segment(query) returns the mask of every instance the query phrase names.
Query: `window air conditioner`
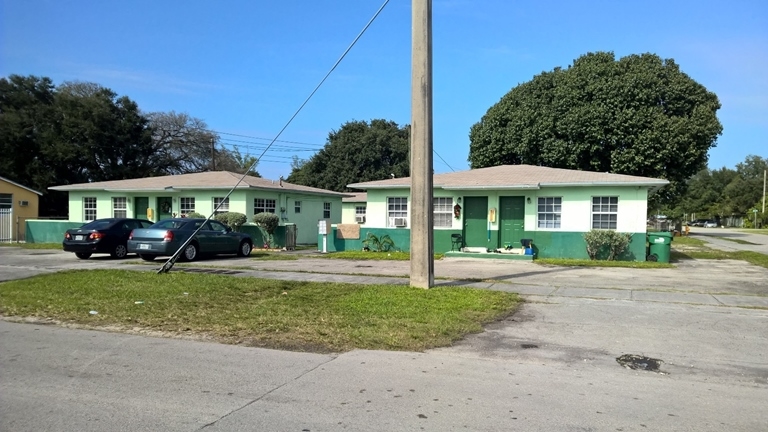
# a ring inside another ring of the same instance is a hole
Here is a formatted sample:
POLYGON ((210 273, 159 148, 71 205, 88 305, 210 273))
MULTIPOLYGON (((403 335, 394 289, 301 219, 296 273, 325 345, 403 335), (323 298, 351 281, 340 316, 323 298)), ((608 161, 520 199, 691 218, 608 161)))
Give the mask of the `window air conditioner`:
POLYGON ((25 200, 21 200, 20 202, 19 200, 19 206, 24 207, 29 206, 29 201, 25 200))
POLYGON ((404 218, 400 217, 398 218, 394 218, 394 226, 397 227, 406 227, 407 225, 407 218, 404 218))
POLYGON ((359 223, 365 223, 366 217, 363 215, 356 215, 356 222, 359 223))

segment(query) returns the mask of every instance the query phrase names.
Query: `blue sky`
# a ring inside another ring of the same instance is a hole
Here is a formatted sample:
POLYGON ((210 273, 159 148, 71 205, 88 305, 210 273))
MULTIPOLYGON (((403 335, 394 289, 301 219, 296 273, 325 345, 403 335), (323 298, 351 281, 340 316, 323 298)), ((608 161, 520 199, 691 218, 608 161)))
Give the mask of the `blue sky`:
MULTIPOLYGON (((206 121, 210 129, 220 132, 224 143, 257 156, 282 127, 375 12, 384 0, 282 1, 127 0, 123 1, 45 0, 1 0, 0 76, 13 74, 47 76, 57 84, 68 80, 93 81, 135 100, 143 111, 182 111, 206 121)), ((617 57, 648 51, 676 61, 684 72, 718 95, 723 106, 718 114, 725 130, 710 154, 710 168, 733 167, 751 153, 768 158, 768 1, 586 1, 433 0, 434 148, 448 164, 435 157, 435 172, 467 169, 469 128, 511 88, 557 66, 565 67, 585 52, 614 51, 617 57)), ((281 137, 274 150, 267 153, 257 168, 264 177, 273 178, 290 173, 290 156, 309 157, 325 144, 328 134, 350 120, 390 119, 400 124, 410 123, 410 0, 391 0, 377 20, 281 137)))

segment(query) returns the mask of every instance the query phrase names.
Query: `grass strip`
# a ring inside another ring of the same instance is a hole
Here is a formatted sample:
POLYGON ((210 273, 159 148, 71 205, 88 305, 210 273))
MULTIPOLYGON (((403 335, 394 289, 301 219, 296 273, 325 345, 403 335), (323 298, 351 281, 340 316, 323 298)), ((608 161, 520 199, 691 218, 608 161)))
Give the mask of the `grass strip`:
POLYGON ((768 268, 768 255, 756 252, 748 251, 735 251, 729 252, 710 249, 711 250, 671 250, 671 259, 675 260, 696 259, 704 259, 723 260, 728 259, 745 261, 761 267, 768 268))
MULTIPOLYGON (((410 260, 410 253, 408 252, 397 251, 387 252, 361 251, 340 251, 324 254, 319 254, 307 255, 307 257, 314 258, 334 259, 357 260, 379 260, 402 261, 406 261, 410 260)), ((443 254, 436 253, 434 256, 435 261, 443 258, 443 254)))
POLYGON ((577 259, 551 258, 534 259, 534 263, 542 265, 549 265, 571 267, 605 267, 628 268, 649 268, 653 269, 658 268, 674 268, 674 265, 666 263, 643 261, 644 262, 632 261, 611 261, 599 260, 577 259))
POLYGON ((155 331, 163 334, 206 337, 222 342, 290 350, 320 352, 341 352, 354 349, 371 349, 420 351, 430 348, 446 346, 470 333, 481 332, 483 324, 508 316, 515 310, 520 300, 516 294, 456 287, 442 287, 426 290, 397 285, 364 285, 268 280, 176 271, 166 274, 120 270, 75 270, 0 283, 0 314, 7 316, 36 317, 89 326, 155 331))
POLYGON ((757 243, 753 243, 745 240, 734 238, 727 237, 713 236, 716 238, 736 243, 740 244, 751 245, 760 245, 757 243))

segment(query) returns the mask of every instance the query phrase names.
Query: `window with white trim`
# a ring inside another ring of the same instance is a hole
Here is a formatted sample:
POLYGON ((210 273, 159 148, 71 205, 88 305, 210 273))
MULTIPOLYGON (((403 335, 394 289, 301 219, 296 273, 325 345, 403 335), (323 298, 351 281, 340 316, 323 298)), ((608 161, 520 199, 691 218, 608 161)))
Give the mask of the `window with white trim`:
POLYGON ((331 217, 331 203, 329 202, 324 202, 323 205, 323 218, 326 219, 330 219, 331 217))
POLYGON ((537 212, 538 228, 561 228, 562 197, 538 197, 538 207, 537 212))
POLYGON ((215 211, 214 213, 217 214, 229 212, 229 197, 213 197, 213 207, 215 211), (215 209, 218 207, 218 210, 215 209))
POLYGON ((355 209, 355 215, 358 216, 365 216, 367 207, 364 205, 362 206, 356 206, 355 209))
POLYGON ((613 196, 609 197, 592 197, 592 229, 617 229, 618 200, 618 196, 613 196))
POLYGON ((96 219, 97 215, 97 201, 96 197, 83 197, 83 207, 84 221, 91 221, 96 219))
POLYGON ((433 227, 452 227, 452 218, 453 216, 452 209, 453 197, 433 197, 433 227))
POLYGON ((127 201, 126 197, 112 197, 112 212, 114 218, 127 218, 127 201))
POLYGON ((265 212, 270 213, 276 213, 276 200, 274 199, 254 198, 254 214, 265 213, 265 212))
POLYGON ((394 227, 396 218, 408 218, 408 208, 407 197, 388 197, 387 200, 387 227, 394 227))
POLYGON ((195 212, 195 197, 180 197, 180 215, 184 215, 188 213, 195 212))
POLYGON ((296 214, 300 214, 301 212, 302 202, 300 201, 294 201, 294 211, 296 214))

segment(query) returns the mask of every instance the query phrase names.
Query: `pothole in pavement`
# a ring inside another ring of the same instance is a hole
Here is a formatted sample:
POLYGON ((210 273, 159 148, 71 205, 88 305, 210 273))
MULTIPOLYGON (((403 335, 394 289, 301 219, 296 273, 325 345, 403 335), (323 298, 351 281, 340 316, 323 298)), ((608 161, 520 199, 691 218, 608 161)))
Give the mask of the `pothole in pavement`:
POLYGON ((626 368, 636 370, 645 370, 660 373, 665 373, 660 370, 660 366, 663 362, 662 360, 633 354, 625 354, 615 359, 619 364, 626 368))
POLYGON ((522 349, 532 349, 539 348, 539 346, 535 344, 524 343, 520 345, 522 349))

